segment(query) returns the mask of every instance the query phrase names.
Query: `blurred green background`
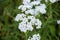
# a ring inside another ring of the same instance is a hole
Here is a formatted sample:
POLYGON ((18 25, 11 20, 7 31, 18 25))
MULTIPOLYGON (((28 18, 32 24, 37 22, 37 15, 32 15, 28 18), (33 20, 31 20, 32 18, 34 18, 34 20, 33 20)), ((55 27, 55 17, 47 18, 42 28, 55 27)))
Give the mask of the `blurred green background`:
MULTIPOLYGON (((21 32, 18 28, 18 24, 19 22, 14 21, 15 16, 19 13, 20 13, 20 10, 18 10, 18 7, 21 3, 22 5, 22 0, 0 0, 0 40, 26 40, 26 37, 25 33, 21 32)), ((36 33, 40 33, 41 37, 41 40, 60 40, 60 25, 58 25, 56 21, 60 19, 60 2, 56 2, 52 4, 47 3, 49 4, 45 4, 47 5, 46 11, 47 9, 47 13, 45 14, 41 14, 36 17, 37 18, 41 19, 43 24, 42 23, 42 28, 40 30, 36 30, 36 29, 31 32, 28 32, 27 37, 27 39, 30 35, 31 36, 36 33)), ((44 2, 44 1, 43 0, 43 2, 44 2)))

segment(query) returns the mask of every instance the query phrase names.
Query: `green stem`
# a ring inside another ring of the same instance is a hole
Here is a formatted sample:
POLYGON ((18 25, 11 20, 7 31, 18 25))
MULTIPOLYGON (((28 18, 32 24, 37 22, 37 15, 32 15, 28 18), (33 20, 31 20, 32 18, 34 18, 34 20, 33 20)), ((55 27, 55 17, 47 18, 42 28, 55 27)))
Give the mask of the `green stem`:
POLYGON ((27 32, 25 33, 26 39, 27 40, 28 39, 27 36, 27 32))

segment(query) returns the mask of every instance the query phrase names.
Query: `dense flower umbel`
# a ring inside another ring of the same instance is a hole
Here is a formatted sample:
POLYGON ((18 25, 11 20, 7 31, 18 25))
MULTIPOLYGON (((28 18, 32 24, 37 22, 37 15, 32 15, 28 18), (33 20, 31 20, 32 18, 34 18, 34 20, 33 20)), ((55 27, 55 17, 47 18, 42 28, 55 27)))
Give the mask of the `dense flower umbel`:
POLYGON ((23 10, 21 11, 26 13, 25 14, 38 15, 38 13, 40 13, 45 14, 46 12, 46 5, 41 3, 41 0, 35 0, 31 2, 31 0, 23 0, 23 5, 21 5, 17 8, 23 10), (33 8, 34 5, 35 8, 33 8))
POLYGON ((42 22, 38 19, 37 19, 33 16, 28 16, 27 18, 25 14, 17 14, 16 19, 15 17, 15 21, 17 21, 21 20, 23 22, 19 23, 18 29, 19 27, 19 30, 23 31, 21 32, 26 32, 27 30, 32 31, 33 29, 33 25, 37 26, 36 27, 36 29, 37 29, 41 28, 42 22))
POLYGON ((40 40, 40 38, 41 38, 39 34, 34 34, 32 38, 30 37, 29 36, 28 40, 40 40))

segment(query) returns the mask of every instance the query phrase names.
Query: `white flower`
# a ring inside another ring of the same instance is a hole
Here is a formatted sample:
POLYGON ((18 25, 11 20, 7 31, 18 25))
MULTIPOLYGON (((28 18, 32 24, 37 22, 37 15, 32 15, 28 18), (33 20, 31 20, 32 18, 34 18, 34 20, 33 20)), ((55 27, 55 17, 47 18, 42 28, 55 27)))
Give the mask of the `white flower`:
POLYGON ((36 29, 37 29, 41 28, 42 22, 38 19, 36 19, 35 26, 36 24, 36 29))
POLYGON ((28 16, 28 19, 32 19, 31 20, 36 18, 33 16, 28 16))
POLYGON ((22 12, 26 11, 27 6, 26 8, 26 6, 28 5, 21 5, 17 8, 22 10, 22 12))
POLYGON ((27 27, 25 23, 24 22, 20 22, 22 23, 19 23, 18 29, 23 32, 26 32, 27 31, 27 27))
POLYGON ((34 15, 34 11, 35 13, 34 9, 30 9, 30 10, 25 11, 25 14, 29 14, 34 15))
POLYGON ((30 3, 32 1, 30 0, 23 0, 23 4, 25 5, 30 3))
POLYGON ((60 20, 57 20, 57 24, 60 24, 60 20))
POLYGON ((29 5, 33 7, 33 6, 38 5, 39 5, 41 0, 35 0, 29 3, 29 5))
POLYGON ((33 6, 33 4, 31 3, 27 4, 30 5, 32 8, 33 6))
POLYGON ((44 4, 39 5, 41 6, 36 6, 35 9, 35 11, 39 12, 43 14, 47 13, 46 12, 45 7, 46 9, 46 5, 44 4))
POLYGON ((33 19, 29 22, 33 23, 31 24, 34 25, 36 20, 37 19, 33 19))
POLYGON ((40 8, 40 13, 45 14, 46 12, 47 11, 43 8, 40 8))
POLYGON ((17 8, 20 9, 24 6, 22 5, 21 5, 17 8))
POLYGON ((31 31, 33 30, 32 24, 29 22, 27 22, 27 26, 28 28, 27 29, 31 31))
POLYGON ((15 17, 15 21, 19 21, 20 19, 20 14, 17 14, 16 19, 15 17))
POLYGON ((17 14, 16 19, 15 17, 15 21, 23 20, 26 16, 25 14, 17 14))
POLYGON ((36 5, 40 4, 40 1, 32 1, 31 3, 32 5, 36 5))
POLYGON ((40 12, 43 14, 47 13, 46 12, 45 7, 46 9, 46 5, 45 4, 41 4, 40 8, 40 12))
POLYGON ((57 0, 50 0, 51 3, 55 3, 57 0))
POLYGON ((33 8, 29 5, 21 5, 17 8, 22 10, 22 12, 26 11, 26 9, 29 9, 33 8))
POLYGON ((31 9, 33 7, 29 5, 29 4, 25 6, 27 7, 25 8, 31 9))
POLYGON ((30 19, 30 22, 33 26, 36 20, 34 16, 28 16, 28 19, 30 19))
POLYGON ((28 21, 27 17, 26 19, 25 17, 22 21, 25 23, 29 22, 28 21))
POLYGON ((18 25, 19 30, 23 32, 27 32, 27 30, 32 31, 33 29, 32 24, 28 22, 23 22, 19 23, 19 27, 18 25))
POLYGON ((30 37, 29 36, 28 40, 40 40, 40 38, 41 38, 39 34, 34 34, 32 38, 30 37))
POLYGON ((46 8, 46 5, 44 4, 40 4, 42 8, 46 8))
POLYGON ((21 8, 22 12, 26 11, 26 5, 25 5, 21 8))

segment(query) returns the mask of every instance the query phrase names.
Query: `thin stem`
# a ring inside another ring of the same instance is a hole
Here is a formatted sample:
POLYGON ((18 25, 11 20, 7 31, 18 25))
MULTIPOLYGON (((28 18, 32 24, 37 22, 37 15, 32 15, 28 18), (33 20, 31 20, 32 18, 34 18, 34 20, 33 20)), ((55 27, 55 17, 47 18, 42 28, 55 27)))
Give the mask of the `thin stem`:
POLYGON ((27 35, 28 32, 25 33, 26 39, 27 40, 27 38, 28 40, 27 35))

